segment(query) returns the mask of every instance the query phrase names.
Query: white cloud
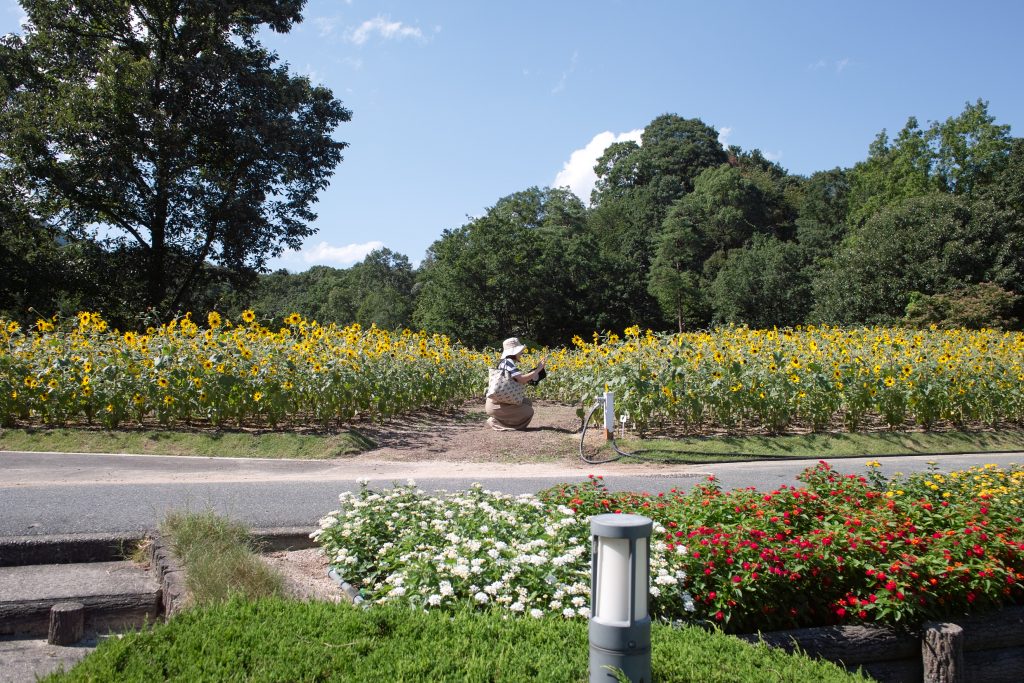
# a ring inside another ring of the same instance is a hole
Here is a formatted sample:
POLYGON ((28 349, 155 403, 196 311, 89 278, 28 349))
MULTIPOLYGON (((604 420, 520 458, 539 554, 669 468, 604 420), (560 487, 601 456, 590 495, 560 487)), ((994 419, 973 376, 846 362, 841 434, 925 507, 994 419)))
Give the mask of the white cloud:
POLYGON ((625 133, 616 134, 606 131, 595 135, 585 147, 573 151, 569 159, 563 166, 562 170, 555 176, 553 187, 567 187, 578 197, 588 204, 596 179, 593 168, 597 160, 608 146, 614 143, 631 140, 639 143, 644 129, 636 129, 625 133))
POLYGON ((807 66, 807 71, 818 71, 832 67, 837 74, 841 73, 849 66, 853 63, 851 59, 847 57, 841 59, 829 62, 824 59, 819 59, 807 66))
POLYGON ((780 160, 783 156, 782 150, 776 152, 762 151, 763 156, 768 160, 772 162, 776 162, 780 160))
POLYGON ((718 129, 718 140, 720 144, 724 147, 728 147, 728 139, 732 132, 732 127, 724 126, 718 129))
POLYGON ((384 242, 375 240, 365 243, 357 243, 340 246, 334 246, 322 241, 313 246, 304 248, 299 255, 303 262, 310 265, 350 265, 362 260, 373 250, 384 247, 384 242))
POLYGON ((385 39, 401 39, 410 38, 423 39, 423 34, 419 28, 405 25, 400 22, 393 22, 381 16, 365 21, 348 35, 348 40, 357 45, 363 45, 375 34, 385 39))
POLYGON ((339 21, 339 16, 325 16, 321 17, 313 17, 312 22, 318 29, 318 33, 320 37, 328 37, 334 35, 339 21))
POLYGON ((552 94, 558 94, 564 90, 568 79, 575 71, 578 60, 578 51, 574 51, 570 60, 569 67, 563 72, 559 81, 552 89, 552 94))

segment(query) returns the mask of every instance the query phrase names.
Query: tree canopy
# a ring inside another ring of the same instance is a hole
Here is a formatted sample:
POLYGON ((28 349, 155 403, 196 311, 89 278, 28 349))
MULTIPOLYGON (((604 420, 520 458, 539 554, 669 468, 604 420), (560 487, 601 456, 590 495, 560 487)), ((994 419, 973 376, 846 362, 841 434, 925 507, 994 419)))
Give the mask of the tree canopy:
POLYGON ((327 91, 289 73, 254 39, 259 26, 285 31, 300 18, 301 2, 177 4, 154 0, 124 3, 26 2, 31 24, 24 37, 5 37, 0 45, 2 97, 0 152, 0 312, 91 307, 126 311, 126 325, 147 306, 165 313, 188 306, 219 309, 233 317, 252 307, 264 318, 281 319, 295 311, 318 320, 393 328, 411 325, 482 348, 514 334, 531 344, 563 344, 573 336, 633 326, 686 330, 727 322, 762 327, 819 323, 1020 326, 1024 311, 1024 144, 992 116, 985 101, 968 102, 960 114, 922 125, 912 116, 893 139, 881 130, 858 163, 802 176, 791 174, 756 149, 723 148, 712 125, 669 113, 647 124, 639 141, 615 142, 598 158, 589 206, 565 188, 530 187, 499 199, 481 215, 443 231, 416 268, 407 256, 382 248, 346 270, 319 266, 297 275, 284 271, 256 276, 269 257, 309 235, 312 204, 345 147, 330 135, 350 115, 327 91))
POLYGON ((124 275, 144 282, 127 308, 149 307, 164 315, 188 305, 190 293, 216 274, 244 279, 263 269, 269 257, 298 246, 311 232, 312 206, 341 158, 345 144, 331 137, 337 125, 351 116, 327 88, 312 85, 306 77, 293 75, 256 38, 262 26, 284 33, 300 20, 303 0, 184 2, 177 0, 134 0, 130 2, 23 0, 28 19, 22 36, 6 36, 0 53, 7 70, 0 113, 0 162, 18 174, 3 187, 29 205, 40 222, 73 238, 86 237, 116 254, 124 275))

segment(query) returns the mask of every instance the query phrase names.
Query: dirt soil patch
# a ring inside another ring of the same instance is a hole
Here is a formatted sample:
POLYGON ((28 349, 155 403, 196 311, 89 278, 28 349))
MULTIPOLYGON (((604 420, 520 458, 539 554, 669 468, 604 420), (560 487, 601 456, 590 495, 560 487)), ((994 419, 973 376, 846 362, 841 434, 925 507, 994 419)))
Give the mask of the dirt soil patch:
POLYGON ((379 446, 358 456, 376 460, 476 462, 486 461, 510 463, 576 461, 578 454, 581 420, 576 411, 576 407, 541 401, 533 402, 535 413, 529 428, 521 431, 495 431, 487 425, 483 402, 475 401, 466 403, 452 411, 422 411, 412 415, 389 420, 382 424, 361 424, 353 427, 361 434, 375 441, 379 446))
POLYGON ((328 576, 328 560, 319 547, 309 549, 273 552, 262 556, 265 562, 284 577, 286 595, 292 598, 305 601, 314 600, 338 603, 346 599, 338 583, 328 576))

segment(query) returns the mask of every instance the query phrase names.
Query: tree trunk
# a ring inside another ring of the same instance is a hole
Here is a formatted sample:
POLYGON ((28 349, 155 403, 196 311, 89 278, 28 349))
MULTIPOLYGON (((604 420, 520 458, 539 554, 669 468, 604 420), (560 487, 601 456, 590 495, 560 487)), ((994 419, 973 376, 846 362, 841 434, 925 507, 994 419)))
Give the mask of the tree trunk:
POLYGON ((148 282, 147 293, 147 303, 162 319, 166 314, 162 307, 166 293, 166 227, 168 215, 167 197, 158 185, 156 192, 153 211, 151 216, 150 229, 151 236, 149 253, 147 278, 148 282))

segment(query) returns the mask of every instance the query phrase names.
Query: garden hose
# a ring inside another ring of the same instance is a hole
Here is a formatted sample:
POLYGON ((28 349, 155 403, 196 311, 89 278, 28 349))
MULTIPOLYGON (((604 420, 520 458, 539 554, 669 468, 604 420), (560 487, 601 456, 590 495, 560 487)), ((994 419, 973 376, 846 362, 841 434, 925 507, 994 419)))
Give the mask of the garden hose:
MULTIPOLYGON (((586 453, 584 445, 586 434, 591 418, 596 411, 603 406, 603 401, 599 399, 582 419, 581 436, 579 447, 580 460, 588 464, 604 464, 616 461, 624 457, 643 462, 652 462, 665 463, 663 459, 646 457, 642 454, 658 451, 644 450, 630 452, 621 450, 616 443, 614 436, 614 431, 609 432, 609 440, 615 455, 601 459, 595 459, 586 453)), ((722 452, 710 453, 698 451, 672 450, 673 455, 688 456, 706 456, 710 455, 749 460, 762 460, 766 458, 763 454, 757 454, 734 452, 722 452)), ((881 458, 905 456, 955 456, 972 454, 965 451, 948 451, 946 452, 916 453, 896 453, 866 454, 862 457, 875 458, 881 458)), ((775 459, 809 459, 814 456, 807 457, 797 456, 789 457, 781 456, 775 459)))

